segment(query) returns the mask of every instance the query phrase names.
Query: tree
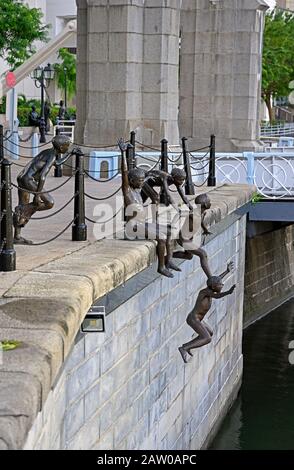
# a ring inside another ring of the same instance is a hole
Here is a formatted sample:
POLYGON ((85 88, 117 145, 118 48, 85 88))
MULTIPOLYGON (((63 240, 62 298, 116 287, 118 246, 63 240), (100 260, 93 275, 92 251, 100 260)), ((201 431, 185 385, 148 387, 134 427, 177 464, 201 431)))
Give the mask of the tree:
POLYGON ((65 91, 65 87, 66 89, 67 95, 69 99, 75 95, 76 91, 76 56, 68 51, 66 48, 59 49, 58 58, 62 62, 54 64, 55 73, 56 71, 57 84, 58 88, 65 91))
POLYGON ((36 40, 44 42, 48 41, 48 30, 49 26, 42 23, 42 19, 43 15, 40 9, 35 8, 31 8, 19 1, 15 0, 0 0, 0 55, 9 65, 12 70, 20 65, 35 52, 35 48, 33 44, 36 40))
POLYGON ((265 19, 264 40, 263 51, 262 74, 262 97, 266 104, 269 113, 270 123, 274 120, 272 105, 272 98, 277 97, 288 96, 290 91, 289 86, 290 82, 294 79, 294 49, 293 45, 294 31, 294 13, 282 11, 275 9, 271 13, 267 14, 265 19))

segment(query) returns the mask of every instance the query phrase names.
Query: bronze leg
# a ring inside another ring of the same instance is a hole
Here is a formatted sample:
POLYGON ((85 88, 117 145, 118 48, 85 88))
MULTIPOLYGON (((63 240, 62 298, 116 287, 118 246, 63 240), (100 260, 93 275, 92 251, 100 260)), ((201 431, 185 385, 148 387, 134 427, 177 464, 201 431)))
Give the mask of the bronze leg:
POLYGON ((209 332, 203 324, 194 316, 190 314, 187 319, 188 324, 198 335, 198 337, 184 344, 179 348, 179 352, 180 352, 184 362, 187 362, 187 353, 192 355, 190 351, 192 349, 198 348, 210 343, 211 341, 211 336, 209 332))
POLYGON ((212 273, 209 267, 207 254, 205 250, 201 248, 199 248, 194 250, 188 251, 193 255, 195 255, 199 257, 201 266, 204 272, 208 278, 212 276, 212 273))

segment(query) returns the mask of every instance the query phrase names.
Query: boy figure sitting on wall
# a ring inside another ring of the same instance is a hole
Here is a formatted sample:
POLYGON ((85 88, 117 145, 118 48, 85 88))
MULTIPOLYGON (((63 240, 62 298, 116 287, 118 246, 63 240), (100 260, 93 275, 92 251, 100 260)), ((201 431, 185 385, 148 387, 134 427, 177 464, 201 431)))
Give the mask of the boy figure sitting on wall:
POLYGON ((178 348, 184 362, 187 363, 187 354, 193 356, 190 349, 195 349, 210 343, 213 333, 209 325, 204 322, 203 319, 211 307, 213 298, 218 299, 233 293, 236 286, 235 284, 227 291, 221 293, 223 286, 222 280, 228 273, 232 271, 234 267, 233 262, 229 262, 226 270, 221 275, 209 277, 207 281, 207 287, 201 290, 199 293, 194 307, 187 317, 187 324, 199 335, 195 338, 178 348))

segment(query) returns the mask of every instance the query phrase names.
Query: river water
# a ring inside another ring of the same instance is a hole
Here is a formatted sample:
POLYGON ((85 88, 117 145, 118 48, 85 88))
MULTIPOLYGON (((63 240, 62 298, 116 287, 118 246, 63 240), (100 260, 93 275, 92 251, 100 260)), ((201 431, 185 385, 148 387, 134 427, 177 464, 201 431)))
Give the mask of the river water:
POLYGON ((249 327, 244 331, 243 344, 244 365, 243 382, 239 396, 225 419, 217 436, 212 444, 211 449, 234 450, 294 450, 294 351, 289 359, 290 354, 294 349, 289 349, 289 343, 294 341, 294 298, 275 310, 259 321, 249 327))

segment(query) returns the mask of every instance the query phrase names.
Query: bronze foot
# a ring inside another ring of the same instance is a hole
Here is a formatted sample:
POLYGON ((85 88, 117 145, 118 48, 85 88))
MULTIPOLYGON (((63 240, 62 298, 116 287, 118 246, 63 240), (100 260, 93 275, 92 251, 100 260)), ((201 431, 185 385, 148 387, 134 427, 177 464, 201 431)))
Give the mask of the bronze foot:
POLYGON ((166 268, 160 268, 159 267, 158 272, 161 274, 167 277, 172 278, 175 276, 166 268))
POLYGON ((179 347, 178 349, 181 355, 184 362, 185 363, 189 362, 187 360, 187 352, 183 347, 179 347))
POLYGON ((175 271, 181 272, 181 269, 175 264, 171 261, 170 261, 166 264, 166 268, 171 269, 175 271))
POLYGON ((14 239, 14 244, 30 245, 34 244, 33 243, 33 241, 25 239, 26 238, 21 237, 20 238, 14 239))

